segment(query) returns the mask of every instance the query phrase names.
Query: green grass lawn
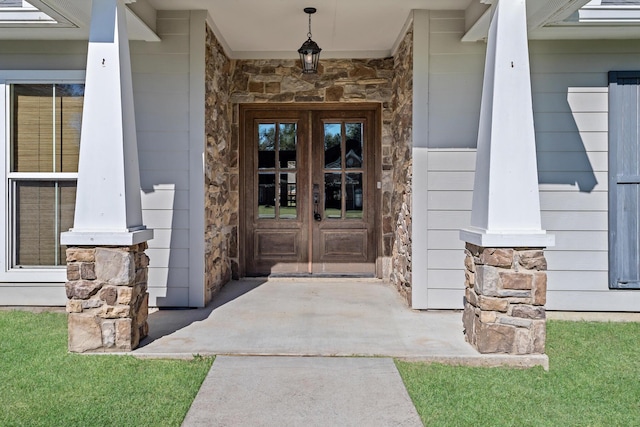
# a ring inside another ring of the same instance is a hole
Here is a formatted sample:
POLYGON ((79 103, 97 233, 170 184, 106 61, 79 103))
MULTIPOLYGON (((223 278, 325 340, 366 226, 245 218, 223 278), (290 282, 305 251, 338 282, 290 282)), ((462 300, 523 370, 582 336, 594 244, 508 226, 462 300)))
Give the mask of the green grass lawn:
MULTIPOLYGON (((472 368, 397 362, 401 375, 425 425, 442 426, 640 426, 640 323, 581 323, 549 321, 548 326, 547 351, 550 358, 550 372, 541 369, 472 368)), ((211 365, 212 358, 197 358, 192 361, 166 360, 141 360, 128 356, 93 356, 68 354, 66 348, 66 318, 65 314, 14 312, 0 312, 0 426, 179 426, 211 365)))
POLYGON ((548 325, 547 352, 550 359, 550 371, 546 372, 539 368, 525 370, 498 368, 471 368, 396 362, 412 399, 425 425, 430 426, 640 426, 640 323, 582 323, 550 321, 548 325))
POLYGON ((49 313, 0 312, 0 426, 179 426, 182 421, 211 365, 213 358, 197 358, 192 361, 166 360, 140 360, 130 356, 95 356, 67 354, 67 342, 66 315, 49 313))

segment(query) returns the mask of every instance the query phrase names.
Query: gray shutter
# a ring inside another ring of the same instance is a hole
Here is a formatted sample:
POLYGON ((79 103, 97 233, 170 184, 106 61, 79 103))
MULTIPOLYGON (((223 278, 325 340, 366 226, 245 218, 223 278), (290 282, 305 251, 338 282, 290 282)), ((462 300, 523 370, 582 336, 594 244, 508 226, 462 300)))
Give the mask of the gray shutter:
POLYGON ((640 107, 640 72, 611 72, 609 76, 609 101, 610 105, 609 118, 609 287, 613 289, 640 289, 640 107))

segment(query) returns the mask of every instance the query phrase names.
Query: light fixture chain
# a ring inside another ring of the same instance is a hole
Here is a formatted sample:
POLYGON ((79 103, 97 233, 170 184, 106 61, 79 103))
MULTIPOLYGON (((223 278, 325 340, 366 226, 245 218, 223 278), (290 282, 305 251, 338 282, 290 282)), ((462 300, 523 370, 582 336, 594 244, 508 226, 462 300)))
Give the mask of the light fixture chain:
POLYGON ((309 30, 307 35, 310 40, 312 36, 311 29, 311 15, 313 14, 309 13, 308 16, 309 14, 309 30))

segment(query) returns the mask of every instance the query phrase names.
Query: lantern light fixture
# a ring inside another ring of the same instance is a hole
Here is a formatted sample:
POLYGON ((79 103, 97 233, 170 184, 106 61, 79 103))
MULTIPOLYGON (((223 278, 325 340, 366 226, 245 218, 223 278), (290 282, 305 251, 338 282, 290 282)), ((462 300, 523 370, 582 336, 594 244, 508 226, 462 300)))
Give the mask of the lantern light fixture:
POLYGON ((322 49, 312 40, 311 25, 311 15, 316 13, 316 8, 308 7, 303 9, 309 16, 309 30, 307 35, 308 39, 304 42, 298 51, 300 55, 302 71, 305 74, 312 74, 317 73, 319 56, 322 49))

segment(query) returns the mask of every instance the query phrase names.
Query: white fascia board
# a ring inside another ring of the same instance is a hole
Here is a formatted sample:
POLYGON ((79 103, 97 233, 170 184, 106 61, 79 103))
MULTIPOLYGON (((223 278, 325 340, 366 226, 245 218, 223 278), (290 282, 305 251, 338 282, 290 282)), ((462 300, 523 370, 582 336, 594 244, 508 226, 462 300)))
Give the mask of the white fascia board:
POLYGON ((30 10, 28 9, 9 8, 5 9, 0 9, 0 27, 8 27, 10 28, 27 26, 42 26, 46 27, 50 26, 63 27, 77 27, 73 23, 59 15, 54 18, 48 14, 37 9, 30 10))
POLYGON ((482 40, 486 40, 488 33, 491 20, 491 15, 492 13, 491 8, 488 8, 469 28, 463 36, 461 41, 466 42, 476 42, 482 40))
POLYGON ((130 40, 141 40, 149 42, 157 42, 161 41, 160 37, 155 32, 148 24, 128 7, 126 7, 126 18, 128 31, 130 40))
POLYGON ((395 57, 396 53, 406 34, 413 25, 414 13, 414 9, 409 14, 398 36, 391 49, 390 54, 395 57))
POLYGON ((7 81, 11 83, 19 83, 23 82, 34 83, 40 82, 47 83, 66 82, 73 81, 84 82, 86 74, 86 70, 0 70, 0 83, 7 81))
MULTIPOLYGON (((558 21, 562 21, 588 3, 589 0, 561 0, 557 1, 537 0, 529 0, 527 3, 527 26, 529 31, 534 31, 545 26, 558 21)), ((468 28, 461 40, 464 42, 474 42, 486 40, 488 33, 491 19, 492 9, 488 8, 480 15, 470 12, 466 14, 467 21, 465 25, 468 28), (473 23, 471 17, 478 17, 473 23)), ((480 2, 489 5, 496 3, 496 0, 480 0, 480 2)))
POLYGON ((578 23, 603 23, 614 24, 635 23, 640 22, 640 6, 620 6, 586 6, 578 11, 578 23))
POLYGON ((130 10, 148 26, 152 31, 156 31, 157 12, 155 8, 149 4, 148 0, 129 0, 125 2, 130 10))

